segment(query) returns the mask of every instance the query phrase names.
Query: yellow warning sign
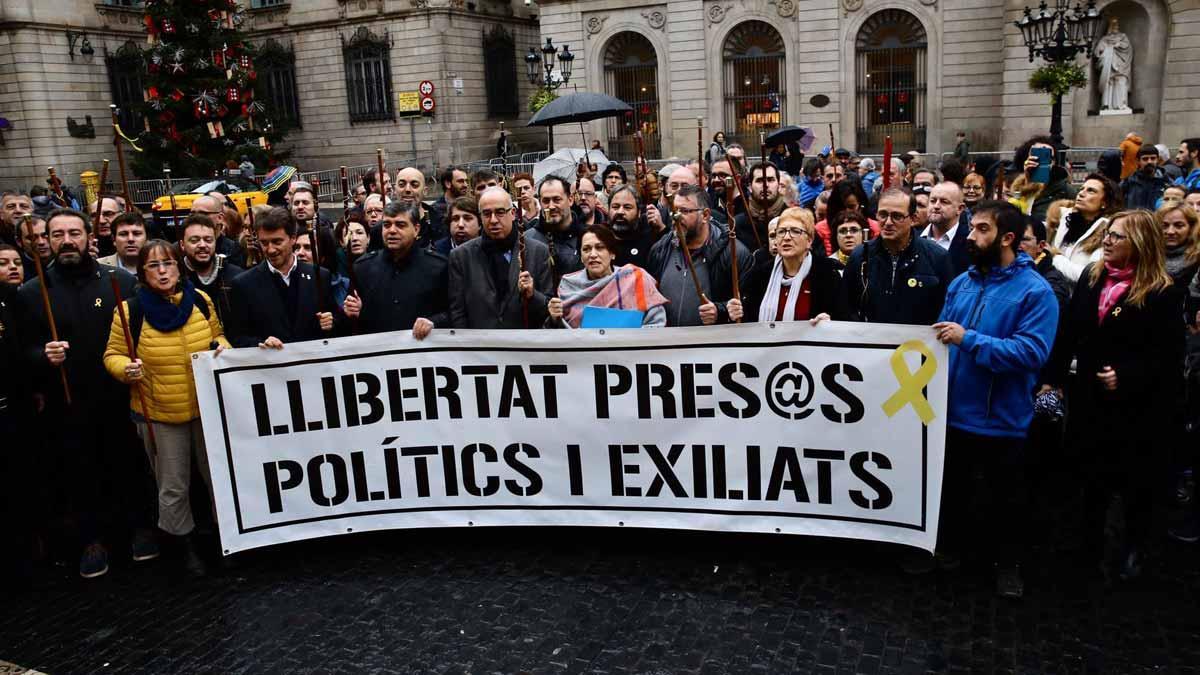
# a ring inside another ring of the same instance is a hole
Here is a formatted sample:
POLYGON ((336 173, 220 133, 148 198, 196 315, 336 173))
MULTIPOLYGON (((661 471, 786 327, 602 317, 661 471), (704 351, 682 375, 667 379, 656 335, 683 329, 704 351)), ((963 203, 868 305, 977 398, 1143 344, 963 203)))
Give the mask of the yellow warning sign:
POLYGON ((419 91, 413 91, 402 91, 398 93, 398 102, 397 109, 399 113, 421 113, 420 100, 421 97, 419 91))

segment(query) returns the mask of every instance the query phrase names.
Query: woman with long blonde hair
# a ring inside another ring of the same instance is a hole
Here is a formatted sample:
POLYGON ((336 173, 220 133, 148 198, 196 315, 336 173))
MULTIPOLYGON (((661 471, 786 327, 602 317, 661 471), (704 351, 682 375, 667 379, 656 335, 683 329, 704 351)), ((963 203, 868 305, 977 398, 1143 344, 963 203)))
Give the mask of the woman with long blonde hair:
POLYGON ((1178 286, 1187 287, 1193 280, 1200 265, 1200 217, 1194 209, 1183 203, 1162 206, 1155 213, 1155 219, 1163 233, 1165 246, 1165 263, 1167 271, 1178 286))
MULTIPOLYGON (((1067 442, 1076 446, 1085 477, 1085 538, 1090 552, 1100 558, 1104 549, 1104 520, 1112 492, 1122 493, 1127 535, 1116 568, 1121 579, 1131 579, 1141 574, 1142 549, 1150 534, 1154 494, 1166 471, 1164 452, 1158 445, 1146 443, 1147 434, 1166 429, 1173 411, 1176 388, 1164 385, 1179 379, 1182 368, 1184 341, 1181 296, 1166 270, 1163 233, 1153 215, 1146 210, 1122 211, 1112 216, 1102 236, 1102 257, 1081 273, 1047 369, 1051 384, 1060 388, 1069 381, 1067 392, 1070 409, 1066 432, 1067 442), (1069 378, 1067 371, 1073 357, 1077 363, 1074 376, 1069 378)), ((1110 567, 1101 563, 1107 577, 1110 567)))

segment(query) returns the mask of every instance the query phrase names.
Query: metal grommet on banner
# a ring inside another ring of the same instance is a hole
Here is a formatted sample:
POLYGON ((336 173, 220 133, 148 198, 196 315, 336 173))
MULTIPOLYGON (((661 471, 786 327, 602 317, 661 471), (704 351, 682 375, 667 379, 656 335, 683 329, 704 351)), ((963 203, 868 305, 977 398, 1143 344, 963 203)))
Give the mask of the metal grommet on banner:
POLYGON ((455 330, 451 329, 449 332, 450 335, 454 335, 456 334, 455 330))
POLYGON ((623 527, 624 526, 624 522, 619 520, 618 525, 623 527))
POLYGON ((606 333, 604 329, 600 329, 599 332, 600 335, 605 335, 606 333))
POLYGON ((469 526, 473 526, 473 521, 468 521, 467 525, 469 526))
POLYGON ((329 341, 327 340, 323 340, 323 345, 328 345, 329 343, 329 341))
POLYGON ((194 352, 191 356, 192 356, 193 360, 195 360, 197 359, 199 354, 198 352, 194 352))
POLYGON ((769 326, 772 330, 773 329, 776 327, 775 323, 770 321, 769 326))
POLYGON ((780 528, 775 528, 775 533, 781 533, 781 532, 780 528))
POLYGON ((353 528, 347 528, 347 533, 351 533, 353 532, 353 528))

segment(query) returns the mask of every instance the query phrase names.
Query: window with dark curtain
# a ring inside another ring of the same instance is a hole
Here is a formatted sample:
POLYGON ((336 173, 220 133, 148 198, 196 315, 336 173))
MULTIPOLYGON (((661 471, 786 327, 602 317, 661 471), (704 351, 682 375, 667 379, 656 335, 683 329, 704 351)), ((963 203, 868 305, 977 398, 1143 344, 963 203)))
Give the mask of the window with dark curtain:
POLYGON ((392 79, 390 64, 390 42, 385 34, 381 39, 365 27, 360 27, 349 41, 345 42, 343 50, 348 103, 351 123, 395 119, 392 79))
POLYGON ((492 117, 517 115, 520 111, 515 44, 514 37, 501 26, 497 25, 483 35, 483 48, 485 83, 488 114, 492 117))
POLYGON ((132 41, 128 41, 114 53, 105 57, 113 104, 117 106, 119 122, 127 134, 135 135, 141 132, 144 124, 142 115, 135 109, 143 103, 143 89, 141 75, 142 64, 140 51, 132 41))
POLYGON ((268 39, 259 52, 257 59, 258 80, 262 85, 261 93, 278 123, 293 127, 301 127, 296 83, 294 51, 289 48, 285 48, 273 39, 268 39))

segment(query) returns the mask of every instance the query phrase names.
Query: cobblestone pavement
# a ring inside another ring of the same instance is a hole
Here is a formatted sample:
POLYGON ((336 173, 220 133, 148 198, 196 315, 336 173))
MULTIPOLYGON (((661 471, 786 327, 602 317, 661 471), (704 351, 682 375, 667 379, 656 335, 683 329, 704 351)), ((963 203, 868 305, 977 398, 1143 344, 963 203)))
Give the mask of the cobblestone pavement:
POLYGON ((50 673, 636 673, 1198 672, 1200 662, 1200 547, 1163 542, 1155 549, 1154 574, 1136 585, 1106 591, 1053 546, 1043 546, 1026 570, 1027 598, 1017 602, 996 599, 987 568, 908 578, 895 564, 900 549, 878 544, 820 539, 641 530, 523 528, 374 533, 292 544, 245 554, 236 569, 195 583, 183 580, 171 558, 140 564, 116 561, 107 577, 84 582, 65 566, 39 572, 32 589, 6 601, 0 620, 0 659, 50 673))

